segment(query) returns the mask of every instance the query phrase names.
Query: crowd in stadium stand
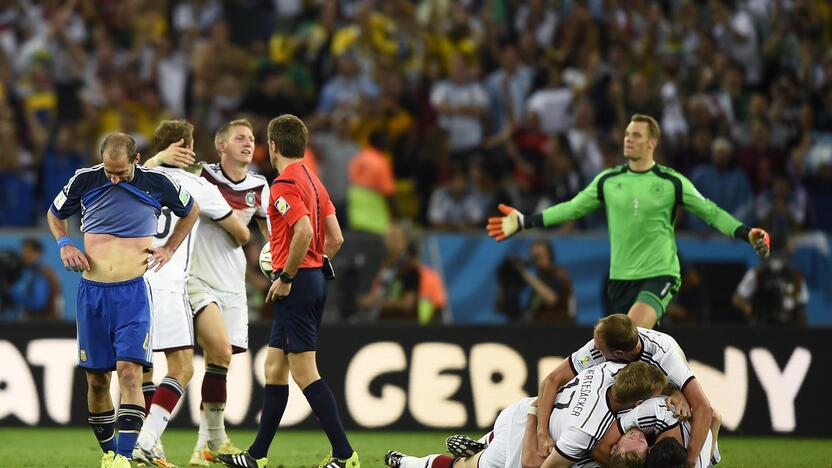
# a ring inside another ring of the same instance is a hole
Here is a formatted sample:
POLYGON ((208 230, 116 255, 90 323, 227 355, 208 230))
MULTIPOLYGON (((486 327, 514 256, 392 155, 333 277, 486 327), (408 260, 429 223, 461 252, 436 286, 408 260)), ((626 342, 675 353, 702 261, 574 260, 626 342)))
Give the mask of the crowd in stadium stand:
MULTIPOLYGON (((778 240, 807 229, 832 231, 832 6, 824 0, 672 0, 661 2, 642 0, 278 0, 268 1, 0 0, 0 227, 43 225, 43 212, 75 169, 96 162, 100 138, 115 130, 131 133, 147 155, 155 126, 165 118, 186 118, 195 125, 197 158, 214 162, 213 132, 229 119, 244 116, 254 123, 259 144, 264 141, 266 122, 279 113, 294 113, 307 121, 313 136, 307 158, 323 179, 349 228, 381 235, 394 218, 445 230, 481 229, 498 200, 530 213, 570 198, 604 168, 621 163, 622 131, 634 112, 656 116, 663 129, 656 159, 686 174, 706 196, 744 222, 764 227, 778 240)), ((605 228, 602 214, 559 227, 558 233, 605 228)), ((265 144, 256 153, 257 170, 272 178, 265 144)), ((707 232, 712 228, 686 215, 679 228, 707 232)))

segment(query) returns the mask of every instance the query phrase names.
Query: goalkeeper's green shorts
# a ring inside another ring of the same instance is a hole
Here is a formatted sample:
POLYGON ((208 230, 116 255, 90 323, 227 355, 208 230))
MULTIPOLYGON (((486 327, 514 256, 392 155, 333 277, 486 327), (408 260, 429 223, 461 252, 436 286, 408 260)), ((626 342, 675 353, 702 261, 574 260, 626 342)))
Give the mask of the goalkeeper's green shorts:
POLYGON ((636 280, 610 280, 607 289, 607 294, 611 304, 613 313, 621 313, 626 314, 635 302, 640 302, 648 304, 655 310, 657 317, 657 322, 661 320, 669 303, 678 292, 681 282, 680 278, 672 276, 658 276, 649 278, 636 280))

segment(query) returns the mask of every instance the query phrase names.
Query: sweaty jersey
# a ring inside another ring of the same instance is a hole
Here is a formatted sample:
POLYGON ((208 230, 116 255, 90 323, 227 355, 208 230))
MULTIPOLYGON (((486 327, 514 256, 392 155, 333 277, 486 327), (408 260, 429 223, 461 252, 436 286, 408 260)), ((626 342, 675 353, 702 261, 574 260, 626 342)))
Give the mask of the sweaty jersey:
MULTIPOLYGON (((246 260, 243 250, 227 232, 216 223, 201 223, 196 236, 191 269, 191 274, 204 282, 216 291, 239 293, 245 293, 245 276, 246 260)), ((265 219, 267 215, 269 184, 263 176, 250 172, 241 181, 233 181, 227 177, 220 164, 209 164, 202 167, 201 176, 208 182, 217 187, 219 191, 244 225, 248 225, 253 217, 265 219)))
POLYGON ((316 175, 305 166, 303 162, 297 162, 289 165, 274 181, 271 188, 270 201, 268 212, 272 229, 270 239, 270 245, 272 256, 272 265, 275 272, 282 270, 288 256, 289 248, 294 232, 293 225, 304 216, 308 216, 311 222, 313 235, 308 251, 300 264, 300 268, 314 268, 322 266, 325 237, 325 217, 335 213, 335 209, 327 191, 316 175))
MULTIPOLYGON (((664 333, 649 329, 638 327, 638 332, 642 350, 637 360, 642 361, 657 367, 665 374, 670 382, 683 390, 686 384, 695 377, 688 364, 685 355, 673 337, 664 333)), ((577 374, 584 370, 607 362, 601 352, 595 347, 594 340, 590 340, 587 344, 570 356, 569 362, 573 372, 577 374)))
POLYGON ((590 184, 572 199, 546 209, 542 212, 544 225, 549 226, 580 218, 604 206, 606 213, 611 249, 610 280, 633 280, 665 275, 679 277, 680 272, 674 228, 675 208, 680 206, 691 212, 727 236, 734 237, 743 224, 711 201, 703 197, 686 177, 668 167, 656 164, 650 170, 643 172, 634 172, 625 164, 599 173, 590 184))
MULTIPOLYGON (((686 449, 690 443, 691 433, 691 426, 689 421, 681 421, 666 404, 666 397, 662 396, 646 400, 631 410, 619 414, 619 428, 622 434, 633 428, 638 428, 643 432, 649 441, 655 440, 657 436, 678 426, 682 440, 682 444, 686 449)), ((697 462, 696 468, 706 468, 718 460, 711 460, 711 448, 713 444, 713 435, 710 429, 697 462)), ((719 457, 718 451, 714 449, 714 456, 719 457)))
POLYGON ((591 457, 591 452, 612 424, 616 421, 616 417, 610 406, 609 389, 615 382, 615 375, 627 364, 608 362, 584 370, 559 390, 556 396, 553 410, 549 419, 549 434, 555 442, 555 448, 561 456, 573 462, 578 466, 595 465, 594 461, 591 457))
MULTIPOLYGON (((214 221, 218 221, 232 215, 232 210, 217 188, 204 179, 179 168, 161 167, 157 169, 176 182, 195 199, 200 208, 200 214, 214 221)), ((183 291, 190 267, 194 245, 194 239, 201 222, 198 218, 193 227, 164 268, 157 272, 150 270, 145 275, 152 288, 176 291, 183 291)), ((179 218, 169 208, 163 208, 159 218, 156 232, 152 243, 154 247, 164 245, 172 233, 179 218)))
POLYGON ((104 165, 100 164, 89 168, 79 169, 53 201, 50 210, 58 219, 66 219, 81 210, 81 231, 86 233, 105 234, 128 238, 152 236, 156 234, 157 219, 165 207, 178 216, 187 217, 194 203, 187 191, 182 189, 179 184, 161 171, 135 166, 133 180, 112 184, 104 172, 104 165))

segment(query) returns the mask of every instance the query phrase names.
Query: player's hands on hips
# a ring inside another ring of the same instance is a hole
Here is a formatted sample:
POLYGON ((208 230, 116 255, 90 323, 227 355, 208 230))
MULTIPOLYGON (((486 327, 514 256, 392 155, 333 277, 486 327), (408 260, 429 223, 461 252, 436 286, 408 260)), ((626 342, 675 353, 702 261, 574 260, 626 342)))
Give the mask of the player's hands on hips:
POLYGON ((81 272, 90 270, 89 262, 84 253, 72 244, 69 244, 62 247, 60 251, 61 258, 65 268, 68 272, 71 269, 76 272, 81 272))
POLYGON ((758 255, 764 258, 768 258, 770 251, 770 236, 766 231, 760 228, 752 228, 749 233, 749 241, 754 248, 758 255))
POLYGON ((553 449, 554 443, 552 439, 547 432, 542 433, 538 431, 538 456, 545 458, 549 456, 553 449))
POLYGON ((523 229, 523 214, 517 210, 505 204, 498 204, 498 210, 505 216, 497 217, 490 217, 488 220, 487 231, 489 236, 494 237, 497 241, 501 241, 513 235, 517 232, 523 229))
POLYGON ((147 270, 150 271, 152 270, 158 272, 163 266, 169 262, 174 253, 174 249, 164 246, 152 247, 147 250, 151 254, 148 258, 148 265, 147 270))
POLYGON ((674 390, 671 395, 666 398, 666 404, 681 421, 689 420, 691 416, 691 409, 689 404, 680 390, 674 390))
POLYGON ((184 140, 180 139, 180 140, 171 144, 165 149, 155 155, 161 163, 172 165, 181 168, 185 168, 196 163, 195 153, 190 149, 184 145, 184 140))
POLYGON ((283 299, 288 296, 291 290, 291 283, 284 283, 279 278, 273 282, 269 290, 265 299, 266 302, 270 302, 283 299))

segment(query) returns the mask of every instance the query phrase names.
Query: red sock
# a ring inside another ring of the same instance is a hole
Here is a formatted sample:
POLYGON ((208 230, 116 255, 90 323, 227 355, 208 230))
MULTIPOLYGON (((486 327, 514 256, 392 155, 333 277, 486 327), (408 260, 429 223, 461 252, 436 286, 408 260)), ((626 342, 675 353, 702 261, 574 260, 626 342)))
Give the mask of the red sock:
POLYGON ((451 468, 455 460, 453 457, 446 455, 439 455, 433 460, 431 464, 431 468, 451 468))
POLYGON ((206 370, 203 380, 201 390, 202 401, 206 403, 225 403, 227 399, 226 379, 227 369, 222 367, 208 364, 206 370))
POLYGON ((147 416, 149 412, 152 401, 153 401, 154 395, 157 389, 154 383, 150 382, 142 383, 142 390, 145 402, 145 416, 147 416))
POLYGON ((181 384, 175 379, 171 377, 166 377, 158 388, 153 399, 153 404, 157 404, 164 408, 170 413, 172 413, 183 393, 184 389, 181 384))

